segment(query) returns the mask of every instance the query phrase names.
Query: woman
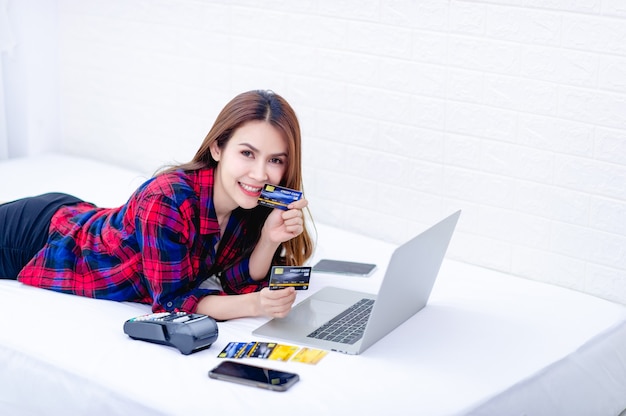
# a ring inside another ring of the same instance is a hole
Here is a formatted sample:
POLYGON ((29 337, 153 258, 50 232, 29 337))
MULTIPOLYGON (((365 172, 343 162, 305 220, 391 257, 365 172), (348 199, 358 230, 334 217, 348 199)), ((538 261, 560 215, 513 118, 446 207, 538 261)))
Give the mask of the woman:
POLYGON ((266 286, 271 265, 302 265, 312 254, 312 242, 305 226, 303 211, 308 205, 304 198, 290 204, 286 211, 258 206, 257 199, 264 184, 269 183, 302 190, 300 127, 294 111, 282 97, 269 91, 250 91, 237 96, 224 107, 192 161, 164 170, 138 188, 125 205, 112 209, 103 209, 64 194, 48 194, 0 205, 0 274, 34 286, 95 298, 150 303, 154 312, 177 310, 205 314, 219 320, 248 316, 285 317, 296 298, 293 288, 271 292, 266 286))

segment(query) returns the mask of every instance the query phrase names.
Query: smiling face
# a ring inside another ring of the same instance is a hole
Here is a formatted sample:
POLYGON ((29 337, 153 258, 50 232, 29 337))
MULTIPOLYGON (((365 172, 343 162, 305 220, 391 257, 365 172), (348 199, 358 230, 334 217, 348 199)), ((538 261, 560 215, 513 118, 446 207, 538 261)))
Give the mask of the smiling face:
POLYGON ((235 130, 230 138, 221 149, 215 141, 210 147, 212 158, 218 162, 215 175, 214 196, 214 203, 218 216, 227 214, 238 207, 246 209, 251 209, 257 206, 257 201, 264 183, 280 184, 287 170, 288 156, 288 149, 287 142, 278 130, 266 121, 248 121, 235 130))

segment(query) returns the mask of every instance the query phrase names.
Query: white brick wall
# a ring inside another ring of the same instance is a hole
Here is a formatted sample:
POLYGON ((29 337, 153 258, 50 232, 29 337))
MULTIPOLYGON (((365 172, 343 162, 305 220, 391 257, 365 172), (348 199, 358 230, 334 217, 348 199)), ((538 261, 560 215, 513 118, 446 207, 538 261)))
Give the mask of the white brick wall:
POLYGON ((292 102, 301 119, 304 134, 306 190, 315 219, 399 243, 456 209, 465 210, 449 252, 453 258, 539 280, 552 282, 626 304, 626 7, 622 0, 343 0, 291 1, 215 0, 58 0, 62 123, 65 149, 147 169, 169 162, 189 160, 224 103, 238 92, 254 88, 272 88, 292 102))

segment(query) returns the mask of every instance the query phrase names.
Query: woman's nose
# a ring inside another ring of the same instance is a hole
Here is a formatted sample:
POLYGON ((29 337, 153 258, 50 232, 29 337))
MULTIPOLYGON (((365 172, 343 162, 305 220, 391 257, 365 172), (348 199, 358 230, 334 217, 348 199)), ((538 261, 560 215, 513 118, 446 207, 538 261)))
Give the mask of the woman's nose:
POLYGON ((259 162, 260 163, 255 163, 253 168, 250 173, 251 178, 252 178, 257 181, 262 182, 266 182, 268 178, 266 167, 265 163, 259 162))

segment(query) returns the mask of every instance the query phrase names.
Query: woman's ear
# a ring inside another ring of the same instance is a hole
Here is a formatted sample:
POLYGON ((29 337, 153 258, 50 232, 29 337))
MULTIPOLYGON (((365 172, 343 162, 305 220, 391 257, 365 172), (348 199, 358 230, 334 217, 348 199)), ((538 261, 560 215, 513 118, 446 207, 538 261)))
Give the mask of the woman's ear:
POLYGON ((216 140, 210 144, 210 152, 213 159, 217 162, 219 162, 220 158, 221 150, 216 140))

